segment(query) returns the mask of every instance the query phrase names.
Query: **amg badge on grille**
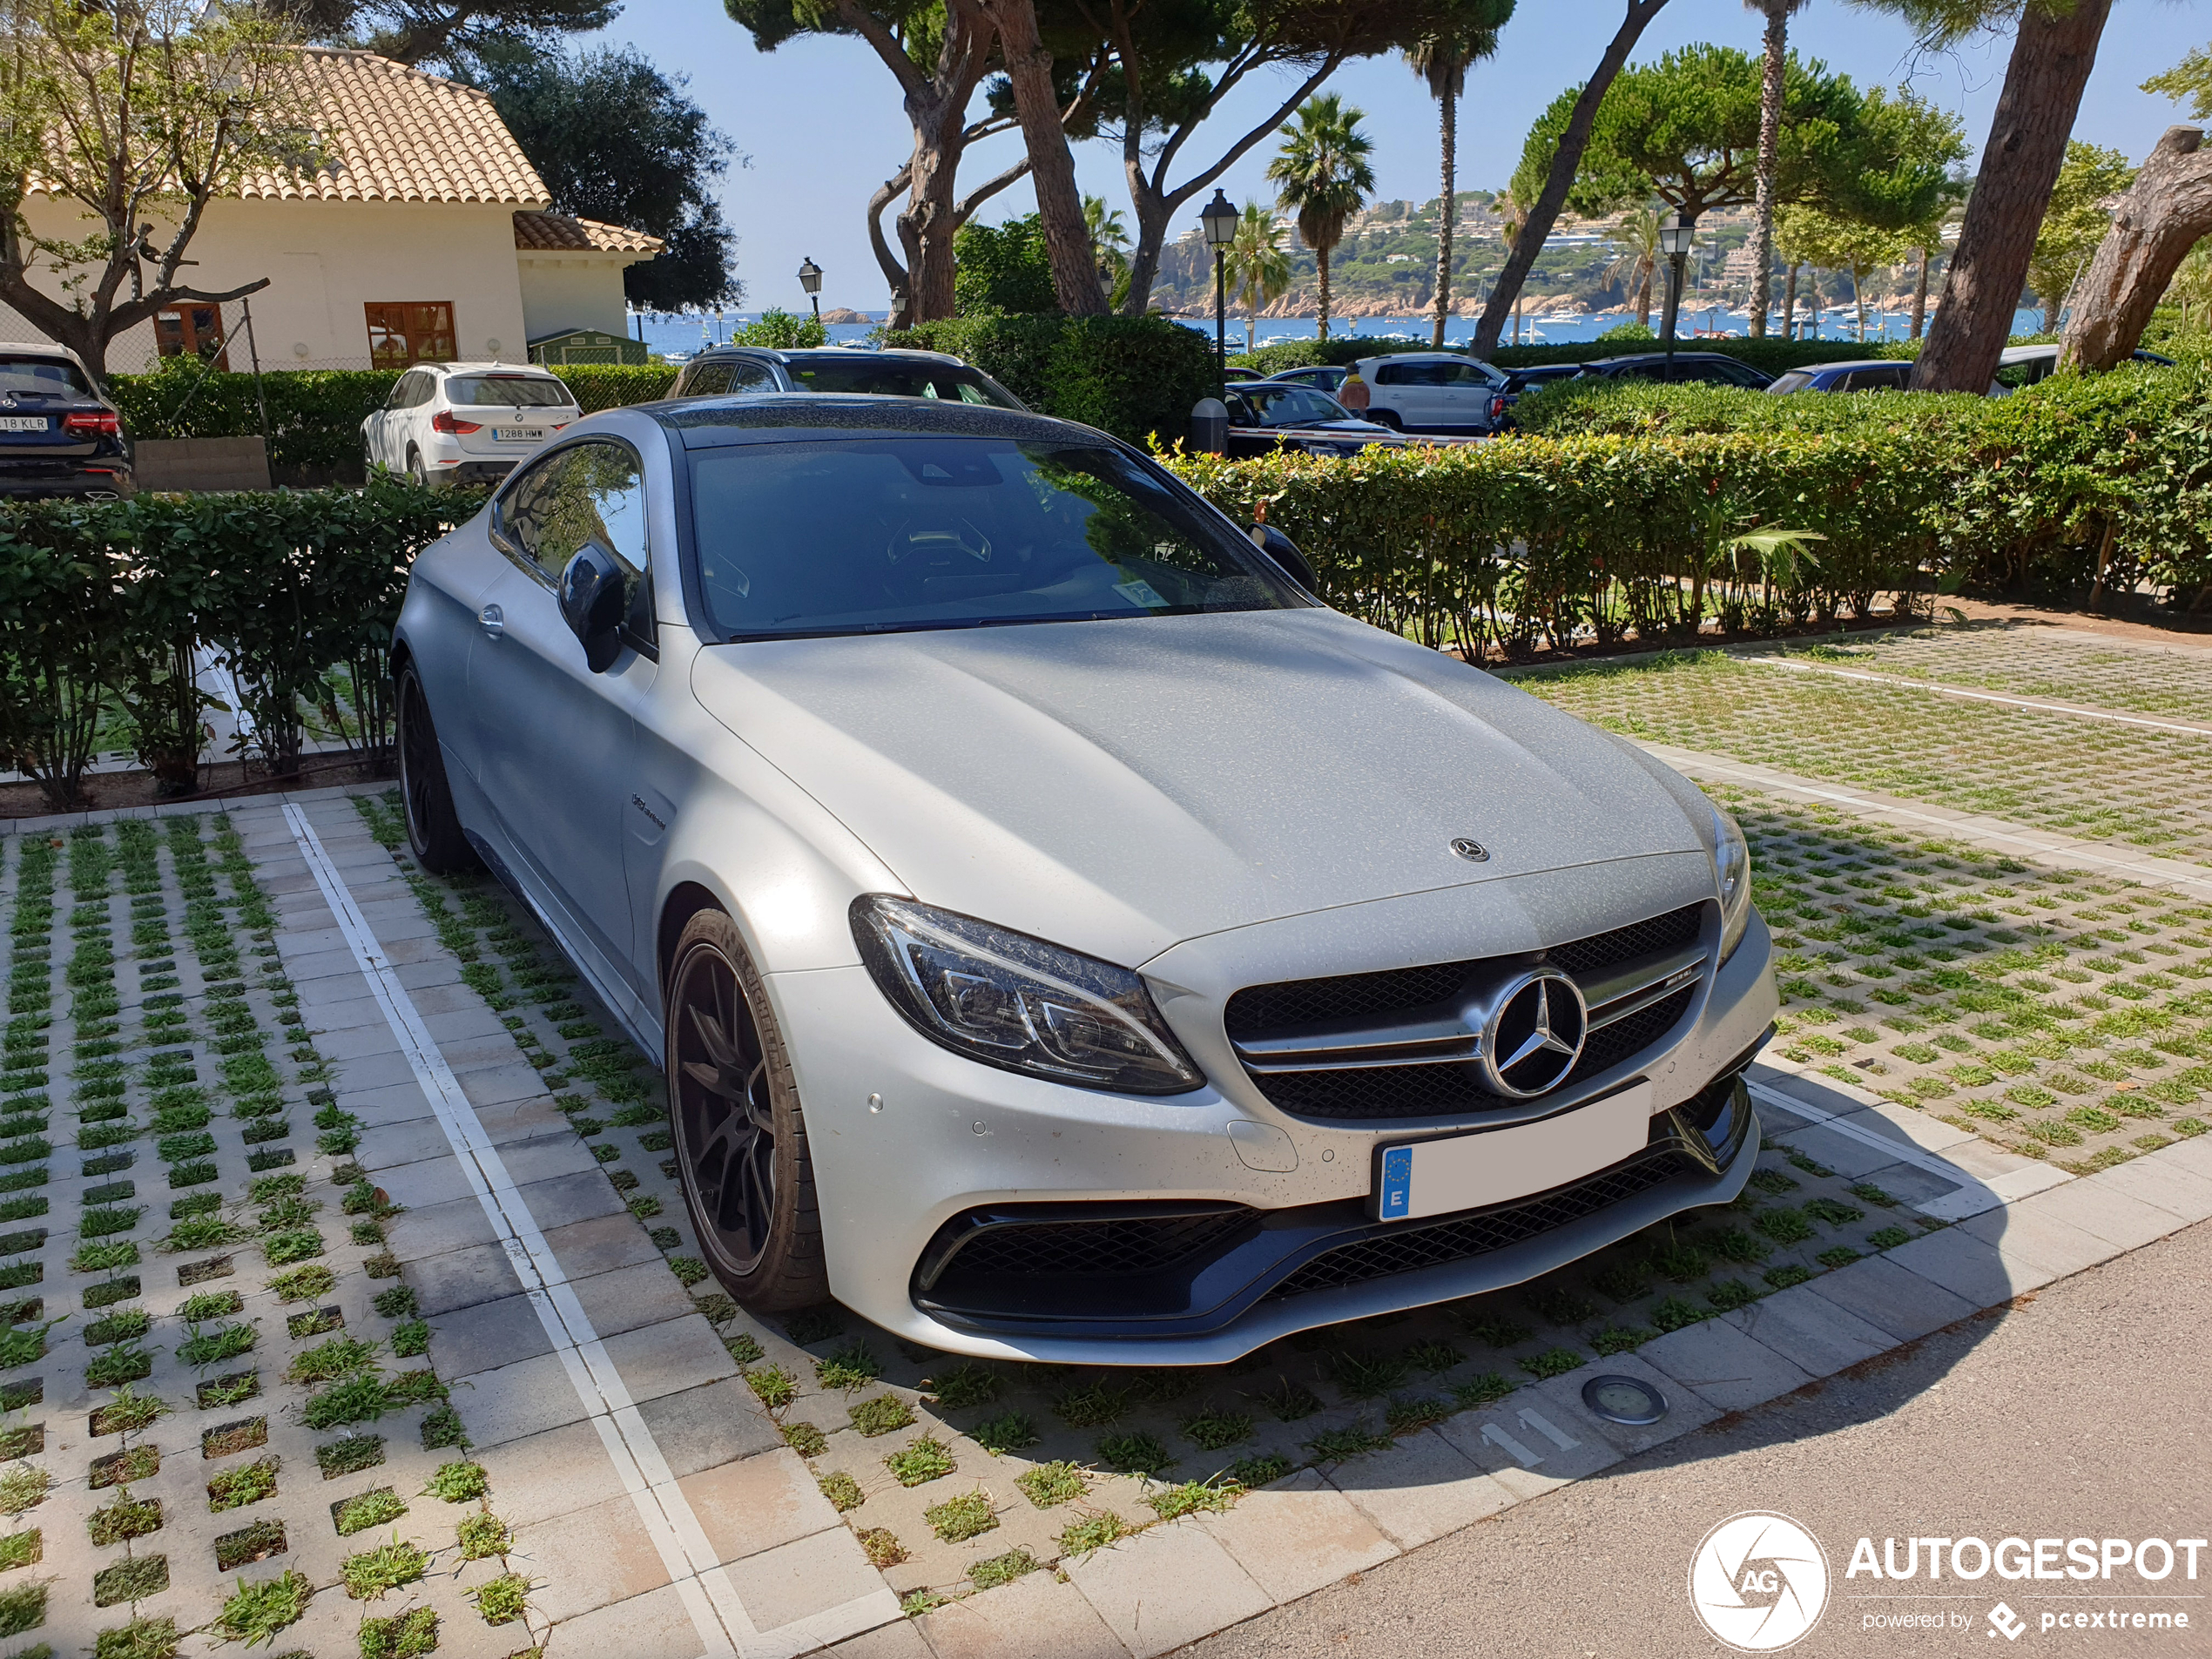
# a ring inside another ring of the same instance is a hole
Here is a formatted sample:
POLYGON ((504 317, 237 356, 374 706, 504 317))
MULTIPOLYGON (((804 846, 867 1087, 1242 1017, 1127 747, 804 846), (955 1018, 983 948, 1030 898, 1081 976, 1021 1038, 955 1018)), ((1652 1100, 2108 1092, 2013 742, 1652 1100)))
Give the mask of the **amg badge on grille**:
POLYGON ((1469 861, 1480 863, 1487 861, 1490 856, 1488 851, 1480 843, 1470 839, 1460 838, 1451 841, 1450 849, 1455 854, 1469 861))

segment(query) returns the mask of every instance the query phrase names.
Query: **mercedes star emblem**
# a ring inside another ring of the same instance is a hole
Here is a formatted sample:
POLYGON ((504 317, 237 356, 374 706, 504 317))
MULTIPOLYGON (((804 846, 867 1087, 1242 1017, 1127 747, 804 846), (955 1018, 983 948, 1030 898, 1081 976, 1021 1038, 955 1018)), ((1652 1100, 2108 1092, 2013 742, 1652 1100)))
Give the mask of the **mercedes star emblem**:
POLYGON ((1490 856, 1489 852, 1480 843, 1470 839, 1460 838, 1450 841, 1451 851, 1460 857, 1469 861, 1480 863, 1487 861, 1490 856))
POLYGON ((1486 1083, 1497 1093, 1521 1099, 1542 1095, 1565 1081, 1580 1058, 1587 1033, 1587 1007, 1575 981, 1554 968, 1541 967, 1524 974, 1504 988, 1483 1027, 1479 1060, 1486 1083))

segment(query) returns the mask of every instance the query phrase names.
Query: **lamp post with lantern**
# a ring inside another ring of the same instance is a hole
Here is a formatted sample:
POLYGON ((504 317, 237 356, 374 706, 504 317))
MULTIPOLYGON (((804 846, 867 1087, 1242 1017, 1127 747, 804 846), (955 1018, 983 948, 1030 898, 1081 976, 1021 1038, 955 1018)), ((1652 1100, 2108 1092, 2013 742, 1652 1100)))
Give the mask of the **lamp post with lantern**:
POLYGON ((1662 327, 1668 375, 1671 375, 1671 367, 1676 348, 1678 316, 1686 259, 1694 239, 1694 221, 1685 221, 1678 212, 1669 212, 1661 223, 1658 234, 1661 248, 1669 261, 1669 283, 1662 327))
POLYGON ((1228 201, 1224 192, 1217 187, 1213 199, 1203 209, 1201 216, 1206 244, 1211 252, 1216 271, 1217 371, 1225 397, 1225 257, 1235 237, 1240 215, 1238 209, 1228 201))
POLYGON ((810 258, 806 258, 797 273, 803 290, 812 303, 814 320, 819 323, 819 293, 821 287, 822 271, 810 258))

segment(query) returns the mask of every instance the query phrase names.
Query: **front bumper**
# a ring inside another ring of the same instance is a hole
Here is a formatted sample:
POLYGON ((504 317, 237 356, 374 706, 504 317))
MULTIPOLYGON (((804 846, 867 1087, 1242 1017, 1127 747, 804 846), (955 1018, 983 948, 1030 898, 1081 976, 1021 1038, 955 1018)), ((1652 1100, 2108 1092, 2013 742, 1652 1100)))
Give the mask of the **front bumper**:
MULTIPOLYGON (((1602 1194, 1539 1194, 1475 1214, 1377 1227, 1366 1218, 1376 1147, 1455 1130, 1397 1121, 1318 1123, 1279 1112, 1239 1069, 1220 1030, 1219 997, 1189 991, 1212 970, 1181 946, 1147 968, 1170 1020, 1214 1082, 1184 1096, 1148 1098, 1095 1093, 974 1064, 930 1042, 905 1025, 860 966, 771 974, 767 981, 805 1103, 833 1293, 868 1318, 919 1344, 980 1356, 1110 1365, 1225 1363, 1289 1332, 1481 1292, 1542 1274, 1684 1209, 1728 1201, 1743 1189, 1757 1151, 1757 1132, 1684 1159, 1665 1126, 1750 1059, 1776 1013, 1769 933, 1756 917, 1737 954, 1702 982, 1696 1004, 1663 1042, 1555 1101, 1572 1107, 1645 1077, 1654 1085, 1655 1144, 1609 1171, 1602 1194), (978 1217, 1036 1218, 1036 1205, 1096 1215, 1169 1206, 1201 1241, 1162 1281, 1042 1285, 1017 1298, 954 1270, 948 1232, 974 1231, 978 1217), (1536 1200, 1554 1204, 1543 1217, 1513 1216, 1458 1256, 1323 1283, 1314 1262, 1446 1224, 1472 1224, 1536 1200)), ((1507 884, 1483 892, 1387 902, 1366 935, 1377 951, 1449 954, 1420 937, 1501 938, 1507 884)), ((1658 860, 1646 874, 1615 873, 1606 902, 1654 914, 1682 894, 1658 860)), ((1240 931, 1278 969, 1298 967, 1304 920, 1240 931)), ((1226 943, 1217 952, 1222 984, 1257 982, 1226 943)), ((1536 919, 1555 938, 1575 929, 1536 919)), ((1730 1120, 1749 1130, 1748 1108, 1730 1120)))

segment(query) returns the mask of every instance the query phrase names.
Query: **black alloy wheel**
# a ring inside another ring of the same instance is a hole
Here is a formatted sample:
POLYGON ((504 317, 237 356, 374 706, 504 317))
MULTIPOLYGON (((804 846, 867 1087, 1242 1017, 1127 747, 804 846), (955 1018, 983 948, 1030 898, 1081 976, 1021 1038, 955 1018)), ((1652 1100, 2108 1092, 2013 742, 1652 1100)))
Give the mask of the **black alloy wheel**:
POLYGON ((692 917, 678 944, 669 974, 666 1074, 685 1196, 702 1250, 719 1280, 747 1307, 767 1313, 813 1305, 827 1296, 818 1211, 804 1126, 790 1066, 762 985, 730 917, 710 909, 692 917))
POLYGON ((395 691, 398 755, 406 825, 410 849, 418 863, 433 873, 448 873, 475 867, 480 861, 467 840, 455 812, 438 740, 419 674, 410 659, 398 671, 395 691))

